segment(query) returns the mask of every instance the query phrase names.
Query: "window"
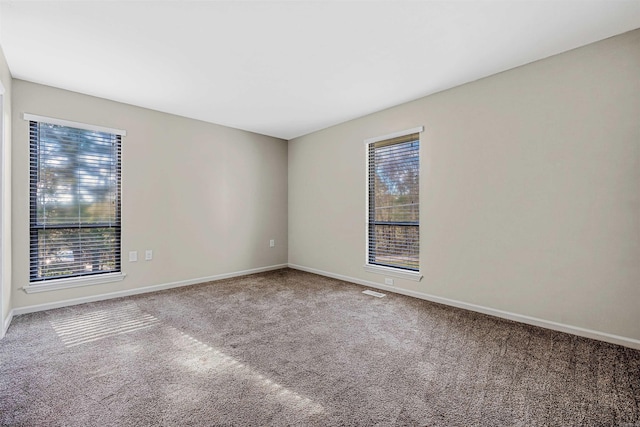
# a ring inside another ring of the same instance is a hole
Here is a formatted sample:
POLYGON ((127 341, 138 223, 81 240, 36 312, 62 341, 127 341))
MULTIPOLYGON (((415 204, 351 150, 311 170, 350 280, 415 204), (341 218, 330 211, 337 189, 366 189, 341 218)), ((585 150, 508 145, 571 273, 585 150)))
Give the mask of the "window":
MULTIPOLYGON (((423 128, 417 128, 390 135, 365 141, 368 147, 368 217, 367 236, 368 240, 367 267, 377 266, 406 271, 407 273, 419 271, 419 188, 420 164, 419 158, 420 146, 419 133, 423 128)), ((406 278, 414 278, 409 273, 406 278)), ((388 268, 382 272, 390 272, 388 268)), ((373 270, 368 271, 381 272, 373 270)))
POLYGON ((81 277, 102 275, 119 276, 121 265, 121 140, 125 132, 121 131, 25 114, 25 120, 29 120, 30 146, 30 283, 32 288, 50 283, 59 283, 61 279, 76 279, 81 277))

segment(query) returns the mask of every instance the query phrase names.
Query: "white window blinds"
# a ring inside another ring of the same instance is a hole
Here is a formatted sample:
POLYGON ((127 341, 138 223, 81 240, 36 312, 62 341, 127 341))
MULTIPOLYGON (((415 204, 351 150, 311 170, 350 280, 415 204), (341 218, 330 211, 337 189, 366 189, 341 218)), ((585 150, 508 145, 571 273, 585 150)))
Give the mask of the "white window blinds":
POLYGON ((83 129, 29 119, 30 135, 30 281, 35 284, 44 284, 53 279, 121 272, 121 135, 93 129, 83 129))
POLYGON ((374 142, 368 144, 368 264, 377 265, 415 271, 419 271, 419 174, 420 170, 419 159, 419 132, 374 142))

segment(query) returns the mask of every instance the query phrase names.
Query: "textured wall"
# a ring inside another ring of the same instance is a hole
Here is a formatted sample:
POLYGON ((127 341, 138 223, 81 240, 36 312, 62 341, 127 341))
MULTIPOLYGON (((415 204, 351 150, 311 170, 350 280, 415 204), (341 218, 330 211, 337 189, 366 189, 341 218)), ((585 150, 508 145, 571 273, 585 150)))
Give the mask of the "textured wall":
POLYGON ((283 140, 193 120, 14 79, 13 114, 13 215, 13 304, 15 308, 122 290, 181 281, 287 263, 287 143, 283 140), (29 236, 28 231, 29 162, 28 123, 21 118, 24 112, 126 130, 128 135, 123 138, 123 178, 122 233, 123 270, 128 276, 121 282, 33 294, 28 294, 18 289, 28 283, 29 236), (128 253, 132 250, 138 250, 138 262, 128 263, 128 253), (144 249, 153 249, 153 261, 144 261, 144 249), (269 239, 276 239, 276 247, 269 248, 269 239))
POLYGON ((407 290, 634 339, 640 339, 640 261, 640 35, 640 30, 634 31, 292 140, 289 144, 289 263, 383 284, 383 276, 365 272, 365 139, 422 125, 421 224, 421 282, 395 280, 395 285, 407 290))

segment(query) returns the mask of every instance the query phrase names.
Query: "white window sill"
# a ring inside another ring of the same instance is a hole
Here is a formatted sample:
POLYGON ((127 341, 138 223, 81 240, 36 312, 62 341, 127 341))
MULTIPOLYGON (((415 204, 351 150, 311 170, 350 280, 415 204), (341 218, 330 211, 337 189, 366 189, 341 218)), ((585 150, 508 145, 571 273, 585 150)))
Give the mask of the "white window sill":
POLYGON ((22 288, 27 293, 34 293, 57 290, 77 287, 88 286, 107 283, 121 281, 126 277, 126 273, 119 272, 117 273, 108 273, 91 276, 59 279, 54 279, 42 282, 32 282, 22 288))
POLYGON ((422 277, 421 273, 389 267, 380 266, 376 265, 366 264, 364 268, 366 272, 388 276, 415 281, 420 281, 422 277))

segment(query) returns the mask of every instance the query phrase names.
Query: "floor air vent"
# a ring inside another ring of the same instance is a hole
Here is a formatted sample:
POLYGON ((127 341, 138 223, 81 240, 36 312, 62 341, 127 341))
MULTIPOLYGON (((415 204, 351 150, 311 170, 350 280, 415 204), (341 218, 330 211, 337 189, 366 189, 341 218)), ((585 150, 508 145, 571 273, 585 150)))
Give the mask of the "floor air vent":
POLYGON ((385 294, 370 290, 366 290, 362 292, 362 293, 379 298, 385 297, 386 296, 385 294))

